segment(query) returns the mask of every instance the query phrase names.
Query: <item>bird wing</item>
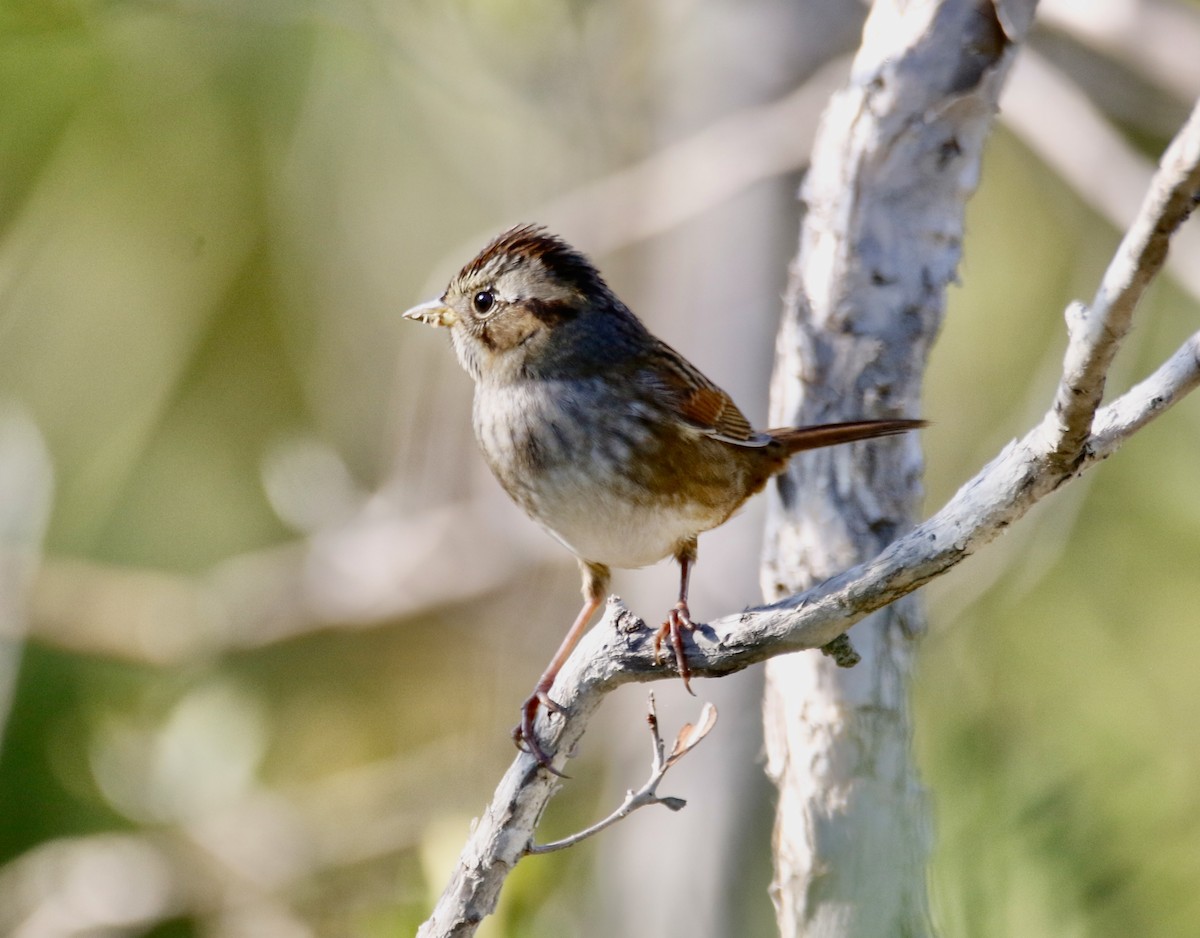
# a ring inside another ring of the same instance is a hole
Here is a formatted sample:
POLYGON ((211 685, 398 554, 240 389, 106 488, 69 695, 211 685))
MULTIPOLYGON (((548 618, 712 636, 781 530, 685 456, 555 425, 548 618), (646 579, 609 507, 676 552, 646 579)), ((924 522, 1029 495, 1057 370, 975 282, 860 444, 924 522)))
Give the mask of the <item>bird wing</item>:
POLYGON ((728 394, 718 387, 689 362, 668 346, 660 342, 649 368, 651 382, 680 423, 711 438, 739 446, 760 447, 770 443, 770 436, 756 432, 728 394))

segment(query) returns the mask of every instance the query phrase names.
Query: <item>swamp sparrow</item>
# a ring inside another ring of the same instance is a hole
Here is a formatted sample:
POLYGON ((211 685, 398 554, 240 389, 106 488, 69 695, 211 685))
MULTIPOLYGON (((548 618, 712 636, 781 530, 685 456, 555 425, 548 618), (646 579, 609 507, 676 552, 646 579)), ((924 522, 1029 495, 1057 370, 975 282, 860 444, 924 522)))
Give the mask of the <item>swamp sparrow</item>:
POLYGON ((551 759, 536 739, 534 724, 539 704, 556 713, 561 709, 549 696, 554 678, 607 593, 611 567, 637 568, 674 556, 681 568, 680 596, 655 637, 656 659, 665 638, 672 648, 678 672, 690 691, 682 634, 693 627, 687 601, 690 570, 697 557, 697 536, 723 523, 798 451, 903 432, 923 425, 922 421, 893 418, 756 432, 730 398, 673 349, 655 337, 614 294, 585 256, 538 226, 522 226, 499 235, 454 277, 440 299, 407 310, 404 317, 448 329, 458 360, 475 381, 473 420, 475 435, 492 472, 516 504, 577 556, 583 579, 583 607, 523 708, 514 736, 548 769, 551 759))

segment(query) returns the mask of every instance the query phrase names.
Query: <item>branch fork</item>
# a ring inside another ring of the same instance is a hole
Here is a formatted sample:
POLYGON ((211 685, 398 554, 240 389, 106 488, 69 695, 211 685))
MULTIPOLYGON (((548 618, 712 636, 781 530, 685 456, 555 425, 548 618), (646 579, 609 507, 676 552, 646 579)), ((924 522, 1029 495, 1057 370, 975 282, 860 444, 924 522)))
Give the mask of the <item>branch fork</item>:
POLYGON ((527 855, 546 854, 570 847, 606 829, 642 807, 659 804, 675 812, 686 806, 686 800, 677 797, 657 795, 657 789, 667 771, 676 764, 705 738, 716 724, 717 710, 712 703, 704 703, 697 724, 687 723, 681 728, 669 754, 660 733, 654 695, 652 690, 648 695, 647 723, 652 737, 653 751, 651 773, 646 782, 637 790, 629 789, 622 804, 606 818, 571 836, 542 845, 531 843, 525 851, 527 855))

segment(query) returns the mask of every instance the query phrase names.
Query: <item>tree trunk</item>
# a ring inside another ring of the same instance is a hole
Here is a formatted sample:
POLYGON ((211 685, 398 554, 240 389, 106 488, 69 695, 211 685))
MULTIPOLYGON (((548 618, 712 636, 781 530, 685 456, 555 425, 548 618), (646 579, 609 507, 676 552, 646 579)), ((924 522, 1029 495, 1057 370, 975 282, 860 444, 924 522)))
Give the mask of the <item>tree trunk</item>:
MULTIPOLYGON (((1032 17, 1033 0, 1007 5, 971 0, 917 3, 879 0, 868 19, 849 87, 834 98, 823 121, 802 195, 807 210, 778 342, 772 394, 772 424, 794 425, 863 417, 918 416, 924 364, 943 317, 945 292, 959 261, 965 202, 977 183, 982 145, 991 125, 1002 80, 1032 17)), ((764 720, 769 774, 779 788, 773 894, 782 936, 915 936, 932 934, 924 875, 931 843, 928 811, 910 749, 909 683, 913 636, 922 629, 920 605, 911 597, 862 621, 849 634, 863 661, 854 669, 839 668, 833 658, 803 652, 768 662, 764 720)), ((768 600, 790 595, 872 556, 910 526, 919 504, 922 461, 917 435, 804 454, 772 490, 762 580, 768 600)))

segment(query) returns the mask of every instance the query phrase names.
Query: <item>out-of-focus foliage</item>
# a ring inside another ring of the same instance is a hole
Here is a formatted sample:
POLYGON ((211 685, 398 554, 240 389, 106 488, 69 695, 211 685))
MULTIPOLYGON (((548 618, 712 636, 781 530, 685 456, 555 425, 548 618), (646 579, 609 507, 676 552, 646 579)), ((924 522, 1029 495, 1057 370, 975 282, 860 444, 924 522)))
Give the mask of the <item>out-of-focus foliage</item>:
MULTIPOLYGON (((704 124, 707 89, 751 84, 783 94, 792 32, 767 47, 744 40, 753 18, 823 24, 839 5, 660 3, 294 0, 4 1, 0 6, 0 413, 30 433, 0 433, 0 512, 5 540, 0 670, 0 933, 18 935, 391 935, 412 933, 434 900, 470 822, 511 756, 508 721, 575 608, 574 566, 498 498, 469 440, 469 385, 437 338, 397 319, 490 232, 704 124), (679 50, 724 47, 719 61, 679 50)), ((936 910, 950 935, 1187 935, 1200 927, 1195 657, 1200 511, 1195 481, 1200 402, 1190 400, 935 588, 917 689, 918 744, 937 809, 936 910)), ((970 214, 961 283, 930 371, 929 505, 932 509, 1044 408, 1063 347, 1062 306, 1091 294, 1118 235, 1012 137, 997 134, 970 214)), ((688 293, 700 265, 722 271, 722 241, 682 266, 645 270, 639 244, 601 261, 619 289, 658 328, 650 297, 687 293, 689 320, 671 338, 723 383, 765 389, 767 375, 736 368, 718 337, 735 317, 755 318, 766 336, 777 308, 735 309, 688 293)), ((519 865, 487 935, 583 935, 610 898, 588 894, 599 857, 593 846, 519 865)), ((1195 327, 1196 301, 1166 283, 1153 290, 1114 380, 1118 388, 1149 371, 1195 327)), ((604 746, 597 740, 547 821, 547 837, 568 832, 609 810, 604 746)), ((1149 154, 1164 145, 1161 115, 1182 107, 1117 70, 1114 116, 1149 154)), ((728 857, 742 934, 769 934, 763 839, 728 857)), ((795 207, 784 198, 759 227, 785 232, 778 256, 791 252, 795 207)), ((700 786, 676 825, 701 824, 723 794, 700 786)), ((587 247, 587 219, 565 234, 587 247)), ((738 361, 766 361, 769 342, 738 361)), ((725 270, 733 292, 746 272, 725 270)))

